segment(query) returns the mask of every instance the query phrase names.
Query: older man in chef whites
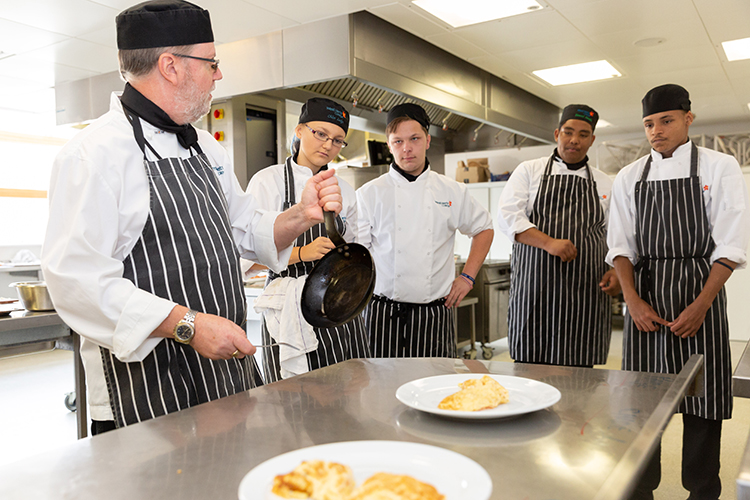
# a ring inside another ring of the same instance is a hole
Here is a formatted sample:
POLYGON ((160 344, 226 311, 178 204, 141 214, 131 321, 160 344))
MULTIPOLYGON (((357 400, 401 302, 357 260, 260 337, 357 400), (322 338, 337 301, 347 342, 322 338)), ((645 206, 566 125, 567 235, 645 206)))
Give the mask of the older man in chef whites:
POLYGON ((55 306, 62 319, 83 337, 81 352, 85 364, 94 434, 176 411, 252 388, 262 382, 252 355, 255 351, 241 326, 245 319, 245 298, 239 263, 240 254, 280 272, 288 262, 295 237, 323 219, 322 208, 338 213, 342 196, 332 170, 315 175, 307 183, 299 203, 282 213, 258 211, 254 199, 241 190, 226 151, 206 131, 198 131, 189 124, 208 112, 215 81, 222 79, 208 11, 181 0, 153 0, 125 10, 116 19, 121 71, 127 83, 121 97, 113 95, 109 112, 94 122, 66 145, 55 160, 50 189, 50 216, 43 251, 43 268, 55 306))
POLYGON ((456 350, 452 308, 458 305, 470 290, 490 247, 494 233, 490 214, 469 193, 465 186, 431 170, 425 153, 430 147, 429 118, 424 109, 417 104, 406 103, 393 107, 388 114, 386 136, 394 159, 389 172, 359 188, 357 192, 358 218, 358 241, 370 249, 376 266, 377 275, 373 299, 364 313, 373 357, 455 357, 456 350), (462 273, 456 278, 453 255, 456 230, 473 238, 471 249, 462 273))
POLYGON ((553 132, 557 145, 551 156, 523 162, 515 169, 500 196, 497 226, 514 242, 511 267, 512 271, 509 307, 509 344, 511 357, 518 362, 525 362, 589 367, 606 363, 611 336, 611 300, 608 295, 617 295, 620 290, 614 270, 606 266, 606 224, 612 181, 607 175, 589 165, 587 152, 594 142, 598 113, 586 104, 572 104, 563 109, 559 127, 553 132))
MULTIPOLYGON (((740 167, 733 157, 695 145, 689 138, 689 127, 694 120, 688 91, 679 85, 668 84, 651 89, 642 100, 643 122, 647 138, 652 147, 650 154, 625 167, 618 175, 613 186, 607 261, 615 265, 627 306, 623 337, 623 370, 678 373, 692 354, 704 355, 703 378, 704 397, 686 397, 678 409, 683 415, 682 485, 690 492, 690 499, 713 500, 720 498, 721 486, 719 474, 722 420, 732 418, 732 378, 726 295, 723 286, 735 269, 746 267, 746 251, 750 237, 750 203, 740 167)), ((660 484, 660 446, 656 451, 633 495, 632 499, 654 499, 653 491, 660 484)))

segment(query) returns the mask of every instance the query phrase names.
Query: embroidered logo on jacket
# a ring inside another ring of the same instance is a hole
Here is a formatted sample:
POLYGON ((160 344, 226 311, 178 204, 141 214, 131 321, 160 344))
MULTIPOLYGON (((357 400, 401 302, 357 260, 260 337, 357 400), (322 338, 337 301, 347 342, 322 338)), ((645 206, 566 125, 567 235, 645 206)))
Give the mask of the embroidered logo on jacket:
POLYGON ((219 165, 220 166, 215 166, 214 169, 216 171, 217 175, 223 175, 225 171, 223 166, 219 165))
POLYGON ((439 201, 435 200, 435 203, 443 207, 448 208, 452 206, 452 202, 450 201, 439 201))

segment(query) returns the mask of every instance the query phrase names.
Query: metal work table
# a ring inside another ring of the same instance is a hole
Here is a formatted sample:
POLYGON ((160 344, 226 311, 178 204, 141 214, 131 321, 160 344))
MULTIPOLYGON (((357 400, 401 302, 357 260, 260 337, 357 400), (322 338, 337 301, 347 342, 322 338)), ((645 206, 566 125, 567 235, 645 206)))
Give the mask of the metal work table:
MULTIPOLYGON (((733 392, 735 397, 739 397, 750 398, 750 342, 748 342, 733 375, 733 392)), ((750 500, 750 442, 748 440, 740 466, 738 477, 736 481, 737 493, 737 500, 750 500)))
POLYGON ((85 378, 82 363, 80 357, 80 337, 67 326, 62 321, 56 312, 45 312, 15 311, 8 316, 0 317, 0 352, 4 350, 9 351, 17 348, 37 345, 51 342, 55 342, 57 347, 74 351, 74 356, 77 430, 79 439, 87 436, 87 418, 85 378))
POLYGON ((694 356, 679 375, 672 375, 453 359, 379 359, 353 360, 88 439, 0 469, 0 498, 74 498, 78 499, 187 498, 236 499, 240 480, 255 466, 282 453, 311 445, 354 440, 388 440, 421 442, 453 450, 475 460, 489 472, 494 484, 492 499, 624 499, 674 411, 702 366, 702 357, 694 356), (552 408, 508 420, 470 421, 446 420, 408 408, 395 399, 396 389, 405 382, 432 375, 488 372, 537 379, 559 388, 563 398, 552 408))

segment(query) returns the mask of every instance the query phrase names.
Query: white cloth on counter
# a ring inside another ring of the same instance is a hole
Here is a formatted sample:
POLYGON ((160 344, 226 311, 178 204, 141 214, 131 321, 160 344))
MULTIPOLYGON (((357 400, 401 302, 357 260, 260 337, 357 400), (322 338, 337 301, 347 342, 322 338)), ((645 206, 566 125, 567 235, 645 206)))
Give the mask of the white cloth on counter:
MULTIPOLYGON (((698 146, 698 166, 707 218, 716 247, 710 258, 711 263, 723 257, 738 264, 737 269, 746 267, 748 243, 750 239, 750 200, 741 169, 734 157, 698 146)), ((605 260, 612 266, 615 256, 627 256, 634 265, 637 261, 638 253, 635 238, 635 186, 641 176, 648 156, 644 156, 622 169, 615 179, 612 196, 608 236, 609 251, 605 260)), ((652 181, 684 178, 690 175, 691 141, 676 148, 671 158, 663 158, 660 153, 651 149, 652 165, 647 180, 652 181)))
POLYGON ((377 276, 374 293, 396 301, 425 304, 447 296, 455 277, 454 244, 456 230, 470 237, 492 228, 492 217, 484 207, 471 196, 466 186, 433 171, 428 167, 414 182, 410 182, 391 167, 388 172, 357 189, 357 205, 359 212, 357 241, 369 249, 375 263, 377 276))
MULTIPOLYGON (((135 245, 143 230, 149 211, 150 194, 142 153, 135 140, 132 128, 122 111, 118 96, 113 93, 109 111, 82 131, 62 148, 53 165, 49 195, 50 214, 42 252, 42 269, 57 311, 65 323, 82 336, 81 352, 86 374, 91 415, 94 420, 112 420, 112 414, 102 368, 99 346, 107 347, 122 361, 140 361, 162 340, 148 337, 169 314, 175 305, 172 301, 143 291, 123 277, 123 262, 135 245)), ((278 213, 260 210, 252 197, 243 192, 235 176, 227 151, 206 131, 198 130, 199 144, 213 166, 227 202, 232 234, 242 256, 280 270, 284 268, 291 254, 291 247, 278 253, 274 240, 273 226, 278 213)), ((141 120, 145 138, 162 157, 190 157, 193 152, 180 147, 175 134, 162 131, 141 120)), ((149 159, 155 159, 148 149, 149 159)))
POLYGON ((315 351, 318 347, 318 341, 313 328, 304 318, 301 307, 301 295, 307 276, 296 278, 285 277, 273 280, 255 301, 254 310, 259 314, 263 314, 269 334, 279 344, 279 355, 281 370, 281 375, 284 379, 308 372, 309 368, 306 353, 315 351))
MULTIPOLYGON (((285 199, 285 173, 286 165, 283 163, 270 166, 259 171, 252 176, 246 190, 257 202, 259 207, 274 207, 280 211, 285 199)), ((357 211, 356 196, 354 188, 342 178, 337 177, 342 197, 342 209, 339 215, 346 226, 343 235, 344 240, 350 243, 356 242, 357 224, 357 211)), ((307 182, 313 175, 310 168, 298 165, 293 158, 291 161, 294 179, 295 203, 299 203, 302 193, 307 182)))
MULTIPOLYGON (((539 188, 549 157, 544 157, 538 159, 522 162, 513 172, 501 192, 498 207, 497 220, 498 228, 514 243, 516 235, 536 226, 530 222, 529 218, 533 210, 539 188)), ((589 165, 596 185, 600 203, 602 207, 606 221, 608 217, 610 198, 613 181, 607 174, 589 165)), ((573 175, 588 179, 588 172, 585 167, 575 170, 571 170, 557 157, 553 162, 550 175, 573 175)))

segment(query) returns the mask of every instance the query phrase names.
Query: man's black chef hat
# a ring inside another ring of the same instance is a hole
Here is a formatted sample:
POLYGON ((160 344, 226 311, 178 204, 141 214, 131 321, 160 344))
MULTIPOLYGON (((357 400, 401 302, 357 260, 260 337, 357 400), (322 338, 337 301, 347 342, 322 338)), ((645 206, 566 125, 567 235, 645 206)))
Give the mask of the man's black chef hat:
POLYGON ((688 91, 684 88, 675 84, 666 84, 654 88, 649 91, 642 100, 643 118, 658 113, 675 110, 691 111, 691 104, 688 91))
POLYGON ((412 103, 404 103, 393 107, 388 113, 387 118, 387 124, 389 124, 395 119, 401 117, 407 117, 416 121, 423 127, 427 129, 430 125, 429 118, 425 110, 419 105, 412 103))
POLYGON ((329 122, 342 128, 345 134, 348 132, 349 124, 349 114, 343 106, 329 99, 323 98, 310 98, 302 107, 298 123, 306 123, 316 121, 329 122))
POLYGON ((214 42, 209 12, 194 4, 180 0, 153 0, 138 4, 123 11, 116 17, 117 37, 117 49, 126 50, 189 45, 214 42))
POLYGON ((581 120, 591 125, 592 129, 592 133, 594 131, 599 118, 598 113, 592 108, 583 104, 572 104, 565 107, 563 110, 558 128, 562 127, 564 123, 571 119, 581 120))

